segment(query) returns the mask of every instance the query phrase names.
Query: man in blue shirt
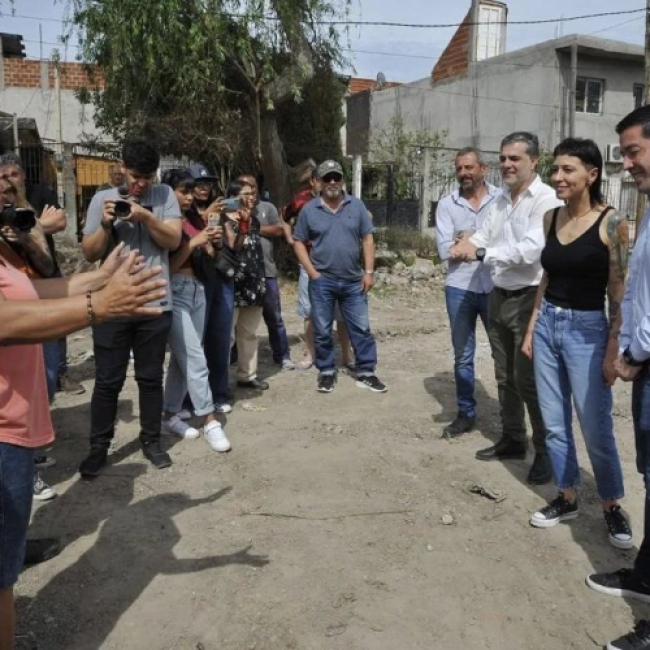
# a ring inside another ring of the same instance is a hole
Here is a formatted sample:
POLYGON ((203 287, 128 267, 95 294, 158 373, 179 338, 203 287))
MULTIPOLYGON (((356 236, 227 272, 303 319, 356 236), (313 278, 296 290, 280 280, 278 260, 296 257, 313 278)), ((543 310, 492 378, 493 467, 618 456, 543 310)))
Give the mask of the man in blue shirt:
POLYGON ((466 261, 450 259, 450 249, 457 239, 463 236, 468 237, 481 227, 489 209, 500 190, 484 181, 487 169, 479 150, 468 146, 458 152, 455 159, 455 173, 460 187, 440 200, 436 213, 436 236, 440 260, 448 260, 448 270, 445 289, 446 304, 451 327, 452 342, 454 350, 454 367, 458 410, 456 419, 443 430, 444 437, 456 437, 472 430, 475 425, 475 398, 474 375, 475 338, 477 318, 480 317, 487 331, 488 317, 488 296, 493 287, 489 267, 477 261, 466 261))
POLYGON ((368 314, 367 293, 374 284, 374 250, 373 227, 364 203, 344 192, 343 170, 339 163, 328 159, 318 167, 317 173, 322 183, 322 194, 305 205, 300 213, 293 237, 296 255, 309 276, 309 295, 312 307, 316 361, 319 372, 318 391, 328 393, 333 390, 337 377, 332 334, 334 306, 337 300, 355 352, 357 386, 376 392, 386 392, 386 387, 375 375, 377 360, 376 343, 371 333, 368 314), (365 270, 360 267, 360 243, 362 244, 365 270), (307 249, 308 242, 312 248, 311 259, 307 249))
MULTIPOLYGON (((632 411, 635 436, 637 470, 643 475, 646 489, 644 536, 633 569, 621 569, 615 572, 588 575, 587 585, 602 593, 636 599, 650 603, 650 231, 648 210, 642 222, 629 266, 629 275, 620 315, 622 319, 619 340, 620 355, 614 365, 618 375, 624 381, 633 381, 632 396, 632 411)), ((625 117, 615 128, 619 136, 624 169, 630 173, 640 193, 650 196, 650 106, 643 106, 625 117)), ((633 632, 611 642, 607 647, 612 650, 650 650, 650 621, 639 621, 633 632)))

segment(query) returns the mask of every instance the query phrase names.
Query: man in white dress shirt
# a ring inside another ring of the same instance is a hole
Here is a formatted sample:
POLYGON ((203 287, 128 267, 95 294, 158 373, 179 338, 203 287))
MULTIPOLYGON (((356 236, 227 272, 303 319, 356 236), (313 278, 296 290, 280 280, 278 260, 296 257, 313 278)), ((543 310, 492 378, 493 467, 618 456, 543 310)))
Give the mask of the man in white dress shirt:
POLYGON ((501 438, 495 445, 477 452, 476 457, 480 460, 524 459, 526 454, 525 404, 531 423, 535 458, 528 476, 529 484, 542 484, 551 480, 552 474, 546 450, 544 426, 538 404, 532 364, 520 351, 534 304, 536 292, 542 277, 541 252, 544 246, 543 217, 545 213, 561 204, 552 188, 542 182, 536 171, 539 153, 539 140, 534 134, 516 131, 501 142, 500 168, 505 190, 495 200, 482 226, 473 236, 462 240, 452 248, 451 259, 477 260, 490 266, 495 289, 490 294, 489 304, 488 333, 493 353, 503 429, 501 438))

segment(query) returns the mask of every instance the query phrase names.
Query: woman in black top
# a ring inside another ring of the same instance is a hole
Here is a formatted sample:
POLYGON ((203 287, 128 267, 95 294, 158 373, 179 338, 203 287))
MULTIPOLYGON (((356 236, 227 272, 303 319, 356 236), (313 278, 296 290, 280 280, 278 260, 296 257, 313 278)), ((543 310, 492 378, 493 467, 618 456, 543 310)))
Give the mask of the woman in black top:
POLYGON ((544 272, 522 352, 533 359, 539 403, 546 430, 546 442, 559 494, 554 500, 531 516, 530 525, 546 528, 578 516, 577 487, 581 480, 572 428, 572 396, 593 470, 612 546, 624 549, 632 548, 632 531, 617 502, 624 494, 622 472, 613 432, 611 386, 615 380, 613 364, 618 352, 619 310, 623 296, 629 244, 626 219, 605 203, 601 194, 602 156, 594 141, 569 138, 556 147, 552 178, 558 197, 566 202, 566 206, 546 213, 544 220, 546 243, 541 259, 544 272), (609 299, 609 324, 605 313, 605 296, 609 299))

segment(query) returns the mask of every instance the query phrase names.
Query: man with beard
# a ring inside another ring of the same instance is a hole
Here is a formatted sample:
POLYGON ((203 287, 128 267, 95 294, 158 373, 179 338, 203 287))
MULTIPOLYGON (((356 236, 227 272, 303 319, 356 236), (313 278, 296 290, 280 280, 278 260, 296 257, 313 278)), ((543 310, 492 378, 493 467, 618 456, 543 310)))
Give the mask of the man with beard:
POLYGON ((445 289, 446 305, 451 327, 452 344, 454 349, 454 367, 458 410, 456 419, 444 429, 444 437, 456 437, 472 430, 475 424, 474 358, 476 343, 476 323, 479 316, 487 331, 488 313, 488 297, 493 285, 489 268, 477 261, 450 260, 450 250, 456 239, 472 234, 481 227, 489 210, 500 190, 485 181, 487 167, 479 150, 470 147, 459 150, 455 159, 455 173, 460 187, 440 200, 436 214, 436 237, 440 260, 449 260, 445 289))
POLYGON ((469 238, 463 238, 451 248, 451 259, 480 262, 490 267, 494 284, 489 300, 488 333, 494 359, 503 430, 501 438, 494 446, 476 452, 476 459, 484 461, 526 458, 527 448, 524 405, 531 421, 535 458, 528 475, 529 484, 544 484, 552 479, 552 471, 546 448, 546 434, 538 402, 532 362, 522 353, 521 349, 533 309, 538 286, 542 278, 541 253, 545 243, 543 224, 544 214, 562 204, 551 187, 543 183, 536 171, 539 157, 539 141, 536 135, 526 132, 514 132, 502 140, 500 155, 500 169, 505 189, 494 201, 481 227, 469 238))
POLYGON ((365 206, 360 200, 343 191, 344 180, 342 166, 337 161, 327 160, 318 167, 317 174, 322 184, 322 194, 305 205, 300 214, 294 236, 296 255, 309 276, 309 296, 311 301, 315 343, 316 365, 319 371, 318 392, 330 393, 334 388, 337 378, 332 332, 334 306, 337 300, 355 352, 357 386, 379 393, 386 392, 386 387, 375 375, 377 360, 376 342, 371 333, 368 314, 367 293, 374 284, 374 251, 373 226, 365 206), (365 270, 361 268, 359 250, 362 243, 365 270), (305 242, 312 244, 311 258, 308 252, 305 242))

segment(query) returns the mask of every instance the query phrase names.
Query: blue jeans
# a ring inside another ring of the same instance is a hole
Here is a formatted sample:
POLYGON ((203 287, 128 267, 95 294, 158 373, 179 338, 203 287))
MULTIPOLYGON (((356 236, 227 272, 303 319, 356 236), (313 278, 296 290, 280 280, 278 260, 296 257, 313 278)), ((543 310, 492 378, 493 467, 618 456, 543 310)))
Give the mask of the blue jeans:
POLYGON ((182 408, 184 398, 187 392, 192 400, 195 416, 206 416, 214 411, 213 401, 208 379, 209 375, 202 342, 205 325, 206 302, 204 285, 195 277, 176 274, 171 279, 173 302, 173 318, 168 341, 171 353, 165 385, 164 400, 164 410, 171 413, 178 413, 182 408))
POLYGON ((27 531, 29 523, 33 497, 34 466, 34 449, 27 448, 0 442, 0 589, 7 589, 13 586, 23 568, 27 531))
POLYGON ((229 377, 231 342, 231 333, 234 311, 234 279, 224 279, 219 273, 216 279, 206 285, 206 292, 207 312, 204 342, 204 351, 209 371, 209 382, 213 398, 217 404, 226 403, 230 398, 228 385, 229 377))
POLYGON ((644 536, 634 566, 635 575, 643 582, 650 585, 650 374, 648 364, 633 382, 632 395, 632 412, 635 438, 637 471, 643 476, 645 488, 645 499, 644 536))
POLYGON ((309 295, 311 303, 311 316, 314 328, 314 340, 316 356, 315 363, 321 374, 336 374, 336 368, 332 330, 335 306, 337 300, 347 328, 355 355, 357 376, 366 376, 374 374, 377 362, 377 353, 375 340, 370 330, 368 311, 367 296, 362 290, 360 280, 348 281, 333 279, 321 275, 317 280, 309 280, 309 295))
POLYGON ((624 496, 623 478, 612 425, 612 393, 604 378, 602 369, 609 333, 607 320, 603 311, 582 311, 558 308, 543 300, 534 332, 533 351, 535 376, 539 404, 546 431, 546 444, 558 489, 575 488, 580 482, 580 474, 571 422, 572 418, 571 396, 572 396, 593 470, 599 495, 603 501, 619 499, 624 496))
POLYGON ((489 295, 447 286, 445 290, 446 304, 451 327, 452 343, 454 350, 454 368, 458 409, 458 414, 470 418, 474 418, 476 405, 475 388, 474 360, 476 344, 476 324, 479 316, 487 331, 488 315, 488 301, 489 295))
POLYGON ((60 345, 59 341, 51 341, 43 344, 44 359, 45 365, 47 389, 49 402, 52 402, 55 395, 59 373, 60 363, 60 345))
POLYGON ((269 342, 272 350, 274 363, 282 363, 282 361, 290 359, 290 350, 285 325, 282 318, 280 293, 277 278, 273 277, 266 277, 266 290, 263 307, 263 317, 268 330, 269 342))

